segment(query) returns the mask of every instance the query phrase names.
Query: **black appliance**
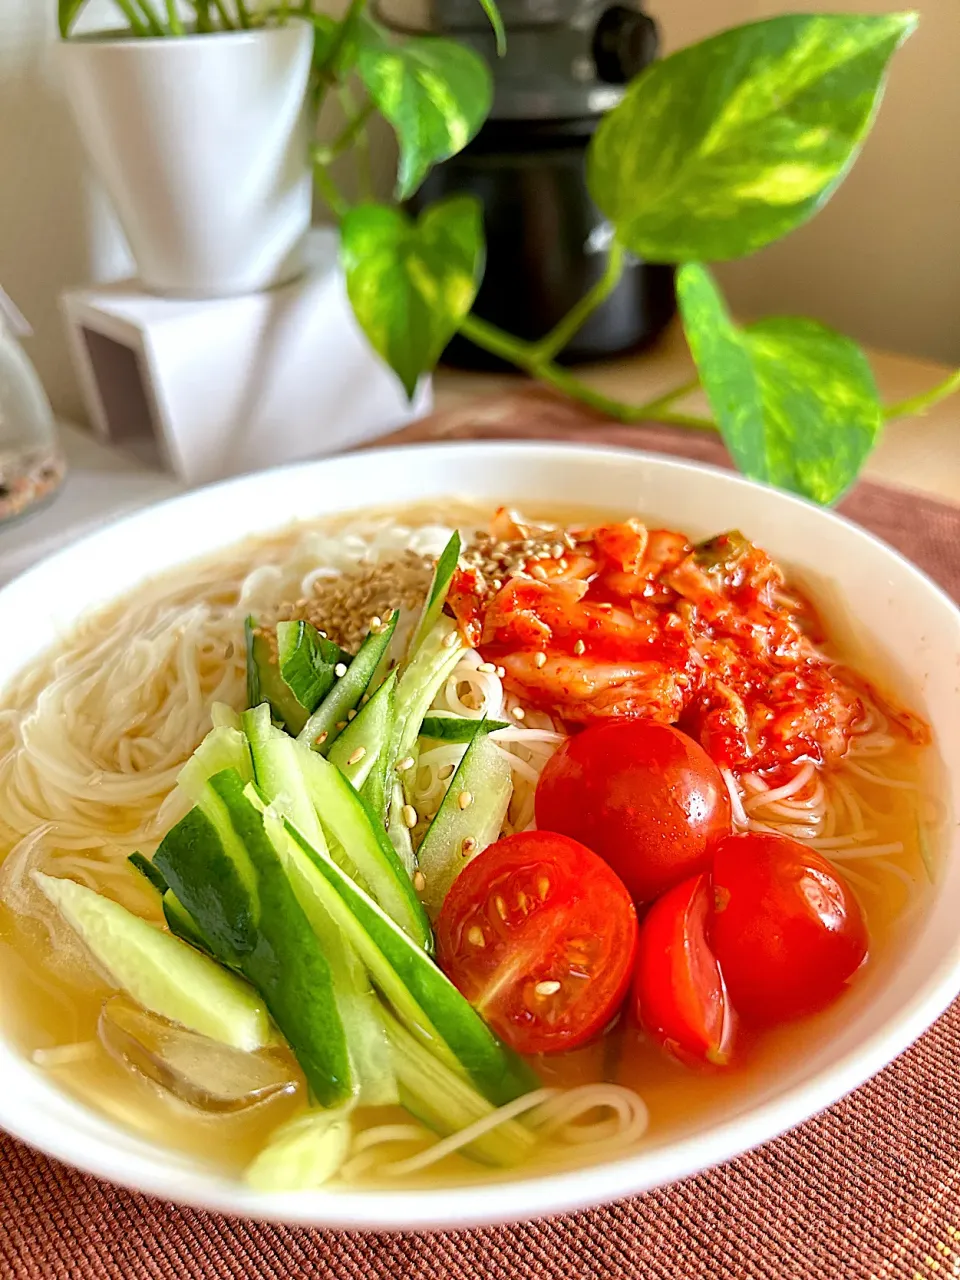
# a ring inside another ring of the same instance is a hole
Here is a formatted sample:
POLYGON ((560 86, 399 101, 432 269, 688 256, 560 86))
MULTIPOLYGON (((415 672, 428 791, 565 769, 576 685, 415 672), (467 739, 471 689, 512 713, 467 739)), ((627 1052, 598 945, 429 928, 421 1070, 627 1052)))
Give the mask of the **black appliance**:
MULTIPOLYGON (((432 28, 467 44, 487 60, 495 79, 491 117, 464 151, 433 170, 408 206, 415 212, 443 196, 469 191, 483 202, 488 264, 475 308, 476 314, 524 339, 536 340, 549 331, 602 275, 611 230, 588 195, 585 178, 585 149, 602 116, 620 101, 626 83, 655 58, 659 39, 653 19, 638 9, 601 0, 508 0, 500 6, 508 34, 506 56, 498 59, 492 33, 477 0, 433 0, 432 28)), ((649 343, 661 332, 674 313, 673 270, 668 266, 647 264, 630 257, 619 286, 581 328, 560 358, 569 364, 611 355, 649 343)), ((444 354, 448 362, 471 368, 502 368, 499 361, 458 336, 444 354)))

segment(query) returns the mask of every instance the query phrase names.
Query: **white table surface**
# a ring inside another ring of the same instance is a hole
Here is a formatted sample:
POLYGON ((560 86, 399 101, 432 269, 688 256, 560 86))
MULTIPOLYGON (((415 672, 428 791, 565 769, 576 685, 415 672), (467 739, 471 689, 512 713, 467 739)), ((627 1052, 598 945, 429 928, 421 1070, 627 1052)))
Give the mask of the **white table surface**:
POLYGON ((67 460, 68 474, 61 488, 45 506, 35 512, 26 514, 6 528, 0 527, 0 582, 5 582, 55 550, 111 520, 181 491, 181 485, 172 477, 115 448, 105 446, 88 433, 70 425, 60 424, 60 439, 67 460))

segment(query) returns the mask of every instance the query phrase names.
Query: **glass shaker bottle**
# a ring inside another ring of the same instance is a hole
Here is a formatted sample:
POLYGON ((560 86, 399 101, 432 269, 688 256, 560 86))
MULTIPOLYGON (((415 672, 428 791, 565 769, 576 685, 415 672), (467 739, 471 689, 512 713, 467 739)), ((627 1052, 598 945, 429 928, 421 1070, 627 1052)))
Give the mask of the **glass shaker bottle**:
POLYGON ((5 293, 0 288, 0 524, 10 521, 34 509, 55 493, 64 477, 65 464, 58 442, 53 411, 36 372, 18 342, 32 330, 5 293))

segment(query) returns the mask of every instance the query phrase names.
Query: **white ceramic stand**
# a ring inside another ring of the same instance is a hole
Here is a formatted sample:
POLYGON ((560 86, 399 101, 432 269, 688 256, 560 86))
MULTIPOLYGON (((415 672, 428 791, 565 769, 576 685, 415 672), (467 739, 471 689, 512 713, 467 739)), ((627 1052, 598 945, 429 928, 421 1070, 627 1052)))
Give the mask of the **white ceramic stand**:
POLYGON ((352 314, 336 259, 336 233, 318 228, 307 243, 312 266, 304 277, 281 289, 224 300, 188 301, 157 298, 130 283, 64 294, 62 304, 70 343, 90 419, 98 435, 145 456, 152 450, 164 466, 190 485, 245 471, 337 451, 396 428, 423 415, 431 406, 430 380, 424 380, 411 406, 394 374, 372 353, 352 314))

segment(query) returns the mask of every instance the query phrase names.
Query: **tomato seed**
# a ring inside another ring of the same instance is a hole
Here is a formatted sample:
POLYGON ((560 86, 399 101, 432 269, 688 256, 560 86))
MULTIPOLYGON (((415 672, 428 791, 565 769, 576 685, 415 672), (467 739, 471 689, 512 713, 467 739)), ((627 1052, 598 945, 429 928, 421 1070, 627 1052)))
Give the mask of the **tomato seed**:
POLYGON ((467 933, 467 938, 470 943, 479 947, 485 947, 485 938, 483 933, 479 926, 472 926, 467 933))

